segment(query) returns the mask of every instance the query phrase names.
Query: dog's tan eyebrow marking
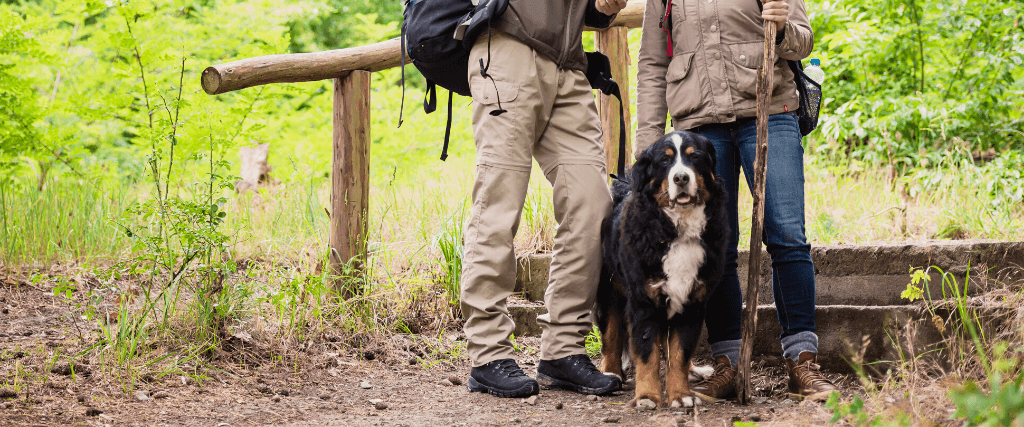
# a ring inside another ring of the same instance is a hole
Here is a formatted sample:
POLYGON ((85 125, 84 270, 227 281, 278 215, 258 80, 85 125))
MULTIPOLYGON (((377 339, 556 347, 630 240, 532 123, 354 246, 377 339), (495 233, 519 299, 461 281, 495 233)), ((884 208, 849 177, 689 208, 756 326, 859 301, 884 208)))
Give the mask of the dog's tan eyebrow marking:
POLYGON ((688 155, 694 154, 695 148, 696 147, 690 146, 685 149, 685 153, 688 155))
POLYGON ((665 147, 664 152, 667 156, 674 156, 675 153, 673 148, 671 147, 665 147))

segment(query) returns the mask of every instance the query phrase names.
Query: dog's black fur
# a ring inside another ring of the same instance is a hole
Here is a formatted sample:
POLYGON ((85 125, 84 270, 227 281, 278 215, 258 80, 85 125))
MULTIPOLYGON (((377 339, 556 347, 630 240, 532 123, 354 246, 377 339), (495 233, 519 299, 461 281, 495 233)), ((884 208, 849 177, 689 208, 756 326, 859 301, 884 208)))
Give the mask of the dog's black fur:
MULTIPOLYGON (((620 355, 627 341, 634 363, 641 364, 661 361, 657 349, 662 346, 681 358, 687 372, 704 321, 707 299, 717 287, 723 275, 727 237, 729 232, 725 206, 726 194, 723 180, 715 175, 716 156, 713 143, 699 134, 683 131, 669 134, 645 150, 625 178, 612 183, 613 213, 603 226, 603 269, 594 312, 604 341, 602 371, 622 376, 620 355), (699 268, 687 301, 680 312, 669 318, 667 295, 651 285, 667 279, 663 262, 679 232, 675 223, 666 213, 665 209, 678 209, 682 212, 690 212, 704 204, 705 226, 700 235, 700 245, 704 251, 704 260, 699 268), (692 169, 696 177, 696 196, 684 205, 677 205, 668 193, 669 170, 679 163, 692 169), (673 136, 683 139, 677 151, 673 136), (669 343, 680 344, 682 348, 668 347, 669 343)), ((651 396, 653 384, 642 385, 638 370, 636 399, 647 398, 661 404, 661 383, 657 383, 658 396, 651 396)), ((675 377, 669 375, 668 402, 690 395, 688 385, 671 383, 675 377)))

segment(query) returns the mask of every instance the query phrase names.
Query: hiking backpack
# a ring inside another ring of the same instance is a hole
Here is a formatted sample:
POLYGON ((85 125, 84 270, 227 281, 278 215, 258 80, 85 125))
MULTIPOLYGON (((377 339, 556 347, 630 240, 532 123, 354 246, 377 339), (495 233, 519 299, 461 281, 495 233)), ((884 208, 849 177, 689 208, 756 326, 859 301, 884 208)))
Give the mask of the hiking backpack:
MULTIPOLYGON (((471 97, 468 76, 470 67, 479 67, 481 76, 494 82, 493 78, 487 73, 491 60, 489 50, 486 62, 482 59, 476 64, 469 64, 469 54, 476 40, 486 28, 490 39, 492 25, 507 9, 509 0, 479 0, 475 6, 471 0, 403 0, 404 9, 401 42, 401 55, 403 95, 401 108, 404 112, 405 62, 408 55, 413 64, 427 80, 424 102, 424 111, 428 114, 436 111, 436 86, 449 90, 448 111, 444 142, 440 160, 445 161, 450 138, 453 93, 471 97)), ((612 78, 610 62, 606 56, 597 52, 587 52, 588 67, 586 75, 591 87, 620 100, 619 174, 624 175, 625 128, 622 102, 617 83, 612 78)), ((497 109, 490 112, 493 117, 507 112, 501 107, 501 99, 497 98, 497 109)), ((399 127, 403 124, 400 111, 399 127)))
MULTIPOLYGON (((454 93, 470 97, 468 76, 470 51, 476 39, 485 28, 490 32, 491 22, 505 12, 509 0, 480 0, 475 6, 471 0, 404 0, 403 21, 401 39, 401 57, 403 96, 401 109, 404 110, 405 65, 407 56, 426 79, 427 83, 424 101, 424 111, 428 114, 436 111, 436 85, 449 90, 448 115, 443 150, 440 158, 443 162, 447 157, 452 119, 452 102, 454 93)), ((481 63, 481 73, 486 78, 490 57, 487 64, 481 63)), ((499 108, 492 115, 502 114, 499 98, 499 108)), ((399 128, 402 123, 402 115, 400 111, 399 128)))

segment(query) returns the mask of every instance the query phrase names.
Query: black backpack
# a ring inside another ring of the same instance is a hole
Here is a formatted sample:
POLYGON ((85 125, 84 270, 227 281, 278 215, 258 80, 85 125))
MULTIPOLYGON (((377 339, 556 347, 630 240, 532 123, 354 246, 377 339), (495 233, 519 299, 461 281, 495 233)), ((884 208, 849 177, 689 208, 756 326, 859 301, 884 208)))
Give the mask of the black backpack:
MULTIPOLYGON (((445 161, 450 138, 453 93, 470 96, 468 76, 469 68, 469 53, 476 40, 486 28, 489 38, 493 22, 507 10, 509 0, 482 0, 475 6, 468 0, 405 0, 404 21, 402 27, 402 79, 403 91, 402 110, 404 110, 404 68, 406 55, 427 80, 427 85, 424 102, 424 111, 428 114, 436 110, 436 85, 449 90, 448 114, 444 142, 440 159, 445 161)), ((624 175, 625 147, 625 128, 622 102, 617 83, 612 78, 609 58, 599 52, 587 52, 588 66, 586 75, 592 88, 600 90, 607 95, 617 97, 620 102, 619 175, 624 175)), ((489 52, 487 60, 471 66, 479 66, 481 75, 495 82, 487 73, 491 59, 489 52)), ((494 116, 503 114, 500 97, 497 101, 498 108, 489 113, 494 116)), ((399 127, 403 124, 400 111, 399 127)))

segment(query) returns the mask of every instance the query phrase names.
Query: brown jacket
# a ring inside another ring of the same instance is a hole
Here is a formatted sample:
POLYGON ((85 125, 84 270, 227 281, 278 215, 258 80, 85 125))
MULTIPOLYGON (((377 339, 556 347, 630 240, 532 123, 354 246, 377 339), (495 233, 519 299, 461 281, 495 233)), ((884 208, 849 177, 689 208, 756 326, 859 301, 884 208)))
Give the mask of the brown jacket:
MULTIPOLYGON (((638 67, 636 155, 665 134, 666 113, 671 114, 674 129, 683 130, 706 124, 734 122, 738 119, 756 116, 755 77, 763 56, 763 18, 755 0, 672 0, 671 29, 674 56, 667 56, 667 32, 658 26, 665 14, 664 0, 647 0, 644 18, 638 67)), ((770 115, 799 109, 799 100, 793 74, 785 61, 802 59, 809 55, 813 47, 813 36, 803 0, 788 0, 790 7, 789 19, 784 28, 781 42, 776 45, 776 60, 770 115)))
POLYGON ((606 28, 615 18, 596 11, 595 0, 512 0, 496 28, 520 40, 541 54, 556 62, 560 68, 566 68, 586 72, 587 62, 582 44, 582 33, 584 25, 597 28, 606 28))

